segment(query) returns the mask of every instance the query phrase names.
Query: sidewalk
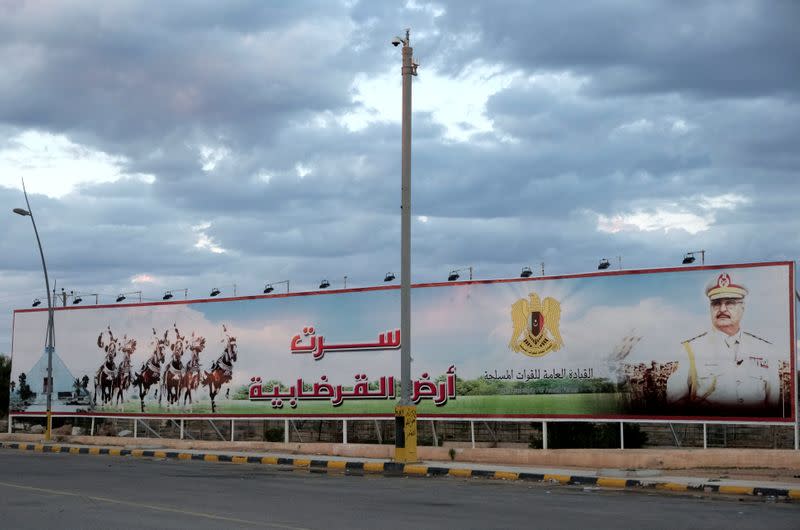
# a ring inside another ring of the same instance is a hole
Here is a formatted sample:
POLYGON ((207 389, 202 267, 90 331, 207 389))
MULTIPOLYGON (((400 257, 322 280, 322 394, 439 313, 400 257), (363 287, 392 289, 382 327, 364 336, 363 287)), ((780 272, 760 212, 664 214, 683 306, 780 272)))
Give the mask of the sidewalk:
MULTIPOLYGON (((156 439, 151 446, 136 448, 123 445, 98 446, 70 443, 35 443, 0 441, 0 448, 42 452, 137 457, 161 459, 267 465, 318 472, 336 472, 351 475, 373 474, 387 476, 441 476, 528 481, 540 483, 615 489, 632 489, 677 492, 711 493, 793 499, 800 499, 800 480, 789 469, 780 480, 769 480, 752 476, 753 470, 743 470, 747 478, 737 477, 735 472, 725 470, 721 473, 710 470, 688 470, 684 473, 674 474, 658 470, 597 469, 485 464, 466 462, 436 462, 430 461, 411 464, 402 464, 383 458, 350 457, 322 455, 302 455, 278 452, 221 450, 180 449, 161 447, 156 439)), ((773 478, 781 475, 772 470, 773 478)), ((126 441, 120 438, 120 445, 126 441)))

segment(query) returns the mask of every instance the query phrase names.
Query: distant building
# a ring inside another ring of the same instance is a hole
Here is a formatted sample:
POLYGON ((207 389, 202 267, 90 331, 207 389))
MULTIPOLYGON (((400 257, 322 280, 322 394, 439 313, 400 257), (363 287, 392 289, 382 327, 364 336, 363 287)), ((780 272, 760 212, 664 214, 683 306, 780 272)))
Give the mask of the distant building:
MULTIPOLYGON (((75 378, 58 355, 54 351, 52 359, 53 393, 54 400, 61 393, 72 393, 74 389, 73 385, 75 378)), ((46 351, 26 374, 27 378, 27 383, 33 392, 37 394, 38 398, 42 398, 46 395, 45 390, 45 383, 47 375, 48 357, 46 351)))

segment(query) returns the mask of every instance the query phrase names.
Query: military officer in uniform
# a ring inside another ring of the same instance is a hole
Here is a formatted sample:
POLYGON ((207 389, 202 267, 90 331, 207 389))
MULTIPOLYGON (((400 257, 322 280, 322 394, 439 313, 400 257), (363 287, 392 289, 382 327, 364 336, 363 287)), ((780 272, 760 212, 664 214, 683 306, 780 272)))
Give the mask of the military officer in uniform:
POLYGON ((769 341, 741 328, 741 321, 745 311, 745 302, 748 291, 744 285, 735 283, 730 274, 724 272, 715 276, 705 289, 710 305, 711 329, 681 343, 684 356, 679 362, 678 368, 667 381, 667 400, 678 410, 691 410, 714 411, 722 415, 746 416, 755 415, 779 415, 778 401, 780 393, 778 364, 769 341))

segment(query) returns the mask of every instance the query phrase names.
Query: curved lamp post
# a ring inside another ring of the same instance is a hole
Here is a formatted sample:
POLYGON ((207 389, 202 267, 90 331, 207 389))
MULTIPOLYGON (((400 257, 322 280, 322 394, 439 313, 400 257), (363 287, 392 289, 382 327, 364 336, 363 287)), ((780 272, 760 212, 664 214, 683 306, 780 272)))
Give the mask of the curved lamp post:
POLYGON ((55 348, 54 327, 54 310, 49 285, 49 279, 41 243, 23 181, 23 192, 25 197, 27 209, 17 208, 13 210, 16 214, 30 217, 32 222, 41 258, 45 280, 48 306, 48 318, 45 350, 48 358, 46 394, 47 398, 46 405, 46 421, 47 425, 45 435, 45 441, 51 440, 52 422, 52 389, 53 385, 52 372, 52 359, 55 348))

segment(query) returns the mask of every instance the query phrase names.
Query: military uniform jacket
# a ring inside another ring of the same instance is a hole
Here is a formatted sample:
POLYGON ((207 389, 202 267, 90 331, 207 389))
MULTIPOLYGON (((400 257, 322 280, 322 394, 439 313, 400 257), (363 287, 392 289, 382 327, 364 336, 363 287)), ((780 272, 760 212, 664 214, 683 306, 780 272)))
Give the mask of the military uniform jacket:
POLYGON ((780 389, 778 363, 770 342, 746 331, 730 336, 717 330, 712 330, 682 342, 683 354, 677 370, 667 381, 667 402, 689 405, 702 405, 751 408, 758 407, 774 407, 778 405, 780 389))

